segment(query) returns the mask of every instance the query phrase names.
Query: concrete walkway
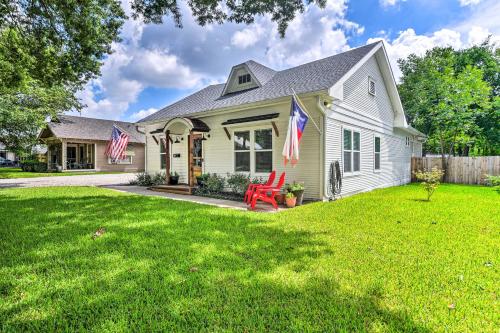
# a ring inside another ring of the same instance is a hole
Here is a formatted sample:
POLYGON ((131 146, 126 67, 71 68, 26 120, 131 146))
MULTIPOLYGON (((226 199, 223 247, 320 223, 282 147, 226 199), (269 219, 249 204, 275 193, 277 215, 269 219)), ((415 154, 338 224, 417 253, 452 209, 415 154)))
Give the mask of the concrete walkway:
MULTIPOLYGON (((177 194, 162 192, 151 191, 144 187, 128 185, 126 186, 118 186, 113 185, 109 186, 102 186, 102 187, 119 191, 137 194, 147 196, 164 197, 162 198, 191 202, 201 204, 210 205, 225 208, 229 208, 239 210, 248 210, 247 205, 243 202, 242 202, 197 196, 177 194)), ((262 203, 257 204, 255 211, 260 212, 277 212, 270 204, 262 203)), ((279 211, 286 209, 281 207, 277 210, 279 211)))
POLYGON ((48 177, 28 178, 6 179, 0 179, 0 188, 31 187, 63 186, 102 186, 128 184, 130 180, 135 178, 135 173, 119 173, 117 174, 91 174, 67 176, 56 176, 48 177))

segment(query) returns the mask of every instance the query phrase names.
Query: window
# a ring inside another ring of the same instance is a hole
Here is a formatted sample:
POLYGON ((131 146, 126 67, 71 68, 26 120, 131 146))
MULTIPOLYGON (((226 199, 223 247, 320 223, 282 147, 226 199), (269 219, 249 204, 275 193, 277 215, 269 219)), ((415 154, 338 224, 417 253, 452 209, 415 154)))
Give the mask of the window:
POLYGON ((345 173, 358 172, 360 171, 360 133, 358 132, 347 129, 344 129, 343 134, 343 167, 345 173))
POLYGON ((242 75, 238 76, 238 82, 240 85, 243 84, 251 82, 251 75, 249 74, 244 74, 246 75, 242 75))
POLYGON ((255 130, 254 148, 255 152, 255 173, 266 173, 272 171, 272 129, 263 129, 261 130, 255 130))
POLYGON ((371 95, 375 96, 376 94, 376 85, 374 80, 372 79, 374 78, 369 77, 368 80, 368 91, 371 95))
POLYGON ((411 141, 410 137, 409 138, 407 135, 405 144, 408 148, 410 145, 411 141))
POLYGON ((132 156, 126 156, 124 159, 114 160, 108 157, 108 164, 132 164, 132 156))
POLYGON ((379 137, 374 137, 374 170, 380 170, 380 166, 381 156, 380 157, 381 151, 381 138, 379 137))
POLYGON ((235 172, 250 172, 250 131, 241 131, 239 132, 234 132, 234 140, 235 162, 235 172))
POLYGON ((258 129, 251 131, 234 131, 234 158, 235 164, 234 168, 235 172, 242 172, 267 173, 272 171, 273 163, 273 148, 272 129, 258 129))
POLYGON ((160 140, 160 163, 161 169, 166 169, 166 155, 165 144, 166 140, 167 139, 163 138, 161 139, 160 140))

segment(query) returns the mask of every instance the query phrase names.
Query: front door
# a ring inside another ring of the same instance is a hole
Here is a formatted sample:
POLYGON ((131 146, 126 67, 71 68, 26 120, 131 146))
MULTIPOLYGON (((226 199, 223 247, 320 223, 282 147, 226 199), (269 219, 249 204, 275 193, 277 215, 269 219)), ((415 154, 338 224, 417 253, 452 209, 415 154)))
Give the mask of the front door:
POLYGON ((189 142, 189 185, 193 187, 196 183, 196 177, 201 175, 202 173, 203 156, 202 151, 202 134, 191 134, 189 142))

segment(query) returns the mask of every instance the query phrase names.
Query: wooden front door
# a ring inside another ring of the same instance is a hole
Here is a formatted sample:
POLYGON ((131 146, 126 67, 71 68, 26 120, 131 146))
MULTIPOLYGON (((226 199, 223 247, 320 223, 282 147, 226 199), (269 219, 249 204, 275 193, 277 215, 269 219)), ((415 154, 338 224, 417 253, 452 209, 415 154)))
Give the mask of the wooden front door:
POLYGON ((202 142, 202 134, 191 134, 189 142, 189 185, 193 187, 196 183, 196 177, 202 174, 203 159, 202 142))

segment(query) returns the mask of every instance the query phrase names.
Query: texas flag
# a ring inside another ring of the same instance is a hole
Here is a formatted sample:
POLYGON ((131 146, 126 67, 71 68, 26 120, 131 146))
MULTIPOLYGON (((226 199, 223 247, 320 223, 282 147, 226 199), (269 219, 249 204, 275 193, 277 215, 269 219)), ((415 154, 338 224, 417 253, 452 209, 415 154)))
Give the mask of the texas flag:
POLYGON ((292 96, 292 100, 291 107, 289 123, 287 134, 282 154, 284 158, 285 166, 290 159, 293 167, 299 159, 299 143, 309 118, 308 117, 306 112, 302 109, 294 96, 292 96))

